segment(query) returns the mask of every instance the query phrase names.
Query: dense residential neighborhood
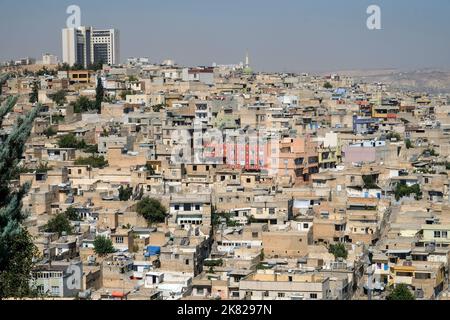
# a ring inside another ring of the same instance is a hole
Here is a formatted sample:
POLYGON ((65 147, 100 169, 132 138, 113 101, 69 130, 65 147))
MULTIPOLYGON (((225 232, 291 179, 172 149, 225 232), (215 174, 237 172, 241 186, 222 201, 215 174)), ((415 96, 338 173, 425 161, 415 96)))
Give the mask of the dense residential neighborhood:
MULTIPOLYGON (((130 58, 120 64, 119 30, 82 27, 63 30, 63 62, 52 54, 5 63, 1 66, 0 159, 2 233, 14 228, 3 217, 3 211, 21 223, 32 241, 29 258, 30 276, 26 284, 35 296, 49 299, 158 300, 390 300, 398 298, 448 300, 450 241, 450 95, 397 89, 383 82, 368 82, 343 74, 273 73, 253 71, 249 52, 240 63, 229 65, 183 66, 170 59, 156 63, 147 58, 130 58), (26 211, 27 215, 19 219, 13 212, 26 211)), ((11 282, 3 281, 3 296, 11 282)))

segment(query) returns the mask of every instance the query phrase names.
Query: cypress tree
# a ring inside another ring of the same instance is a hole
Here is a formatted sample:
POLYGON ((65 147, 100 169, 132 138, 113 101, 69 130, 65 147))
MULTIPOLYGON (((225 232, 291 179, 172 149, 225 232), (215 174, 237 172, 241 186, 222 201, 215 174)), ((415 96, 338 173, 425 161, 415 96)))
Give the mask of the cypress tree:
POLYGON ((3 118, 12 110, 16 103, 18 99, 18 97, 16 96, 10 96, 0 107, 0 127, 2 124, 3 118))
MULTIPOLYGON (((8 297, 25 297, 33 295, 33 291, 30 287, 31 273, 33 262, 33 258, 37 256, 37 249, 34 244, 31 236, 23 225, 24 220, 27 218, 27 213, 22 210, 22 199, 29 190, 30 185, 26 184, 17 188, 11 188, 10 183, 11 178, 15 175, 27 141, 32 129, 33 123, 40 109, 40 105, 32 109, 27 116, 20 118, 10 134, 1 144, 0 157, 0 299, 8 297)), ((15 105, 10 103, 0 109, 2 117, 7 113, 6 110, 10 109, 15 105)), ((14 100, 9 99, 10 102, 14 100)))
POLYGON ((97 110, 98 110, 98 113, 101 113, 101 103, 103 102, 104 96, 104 89, 101 77, 99 75, 97 78, 96 97, 95 105, 97 110))

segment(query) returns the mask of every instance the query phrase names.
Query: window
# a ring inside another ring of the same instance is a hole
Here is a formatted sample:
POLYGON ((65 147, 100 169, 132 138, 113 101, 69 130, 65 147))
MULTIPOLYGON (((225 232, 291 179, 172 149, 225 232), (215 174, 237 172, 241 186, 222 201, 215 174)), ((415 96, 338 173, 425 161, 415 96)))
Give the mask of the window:
POLYGON ((274 213, 275 215, 275 208, 269 208, 269 214, 273 215, 274 213))
POLYGON ((82 170, 80 169, 78 169, 78 174, 81 174, 82 172, 82 170))
POLYGON ((317 297, 318 297, 316 293, 311 293, 310 296, 311 299, 317 299, 317 297))
POLYGON ((278 298, 284 298, 285 297, 285 293, 278 293, 278 298))
MULTIPOLYGON (((44 294, 44 286, 42 285, 38 285, 37 287, 37 291, 41 294, 44 294)), ((38 274, 38 278, 40 278, 39 276, 38 274)))
POLYGON ((264 297, 269 297, 269 291, 265 291, 263 294, 264 297))
POLYGON ((448 238, 448 232, 446 231, 442 231, 442 238, 448 238))
POLYGON ((193 171, 197 171, 197 166, 195 164, 193 167, 193 171))
POLYGON ((178 211, 180 208, 180 206, 179 205, 175 205, 174 208, 174 209, 178 211))
POLYGON ((251 181, 250 177, 249 179, 248 177, 246 180, 247 183, 250 183, 251 181))
POLYGON ((202 295, 204 294, 204 288, 197 288, 197 294, 202 295))
POLYGON ((308 223, 304 223, 303 226, 304 229, 308 229, 309 228, 309 224, 308 223))
POLYGON ((431 274, 429 273, 417 273, 416 271, 415 276, 415 278, 418 279, 431 279, 431 274))
POLYGON ((439 231, 434 231, 434 237, 437 238, 441 238, 441 232, 439 231))
POLYGON ((396 276, 403 277, 412 277, 413 275, 413 273, 411 272, 398 272, 397 271, 396 276))
POLYGON ((191 211, 191 204, 184 204, 184 211, 191 211))
POLYGON ((116 236, 116 243, 121 244, 125 243, 124 242, 124 238, 122 236, 118 236, 117 238, 116 236))
POLYGON ((189 259, 186 259, 185 261, 185 265, 189 265, 190 263, 189 264, 189 259))
POLYGON ((51 290, 52 295, 59 295, 60 293, 59 287, 57 286, 53 286, 52 285, 51 290))
POLYGON ((195 210, 198 210, 196 211, 200 210, 200 205, 195 205, 195 210))
POLYGON ((252 238, 258 238, 258 232, 252 232, 252 238))

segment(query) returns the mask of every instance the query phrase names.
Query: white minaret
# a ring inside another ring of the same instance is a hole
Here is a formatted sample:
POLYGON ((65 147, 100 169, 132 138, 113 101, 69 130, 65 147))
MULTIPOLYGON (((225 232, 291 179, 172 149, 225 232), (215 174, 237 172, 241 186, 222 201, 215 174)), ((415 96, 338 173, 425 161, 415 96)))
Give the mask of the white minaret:
POLYGON ((248 50, 246 54, 245 64, 245 68, 249 68, 249 57, 248 50))

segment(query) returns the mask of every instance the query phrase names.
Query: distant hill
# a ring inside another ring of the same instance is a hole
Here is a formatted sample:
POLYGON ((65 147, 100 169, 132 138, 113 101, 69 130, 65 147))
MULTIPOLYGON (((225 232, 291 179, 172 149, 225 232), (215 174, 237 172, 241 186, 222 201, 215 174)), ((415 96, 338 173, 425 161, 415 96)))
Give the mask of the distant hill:
POLYGON ((388 84, 394 88, 404 90, 424 92, 436 94, 439 93, 450 93, 450 70, 444 70, 428 69, 412 71, 401 71, 393 69, 386 69, 382 70, 359 70, 338 72, 339 74, 352 76, 357 80, 371 83, 376 82, 380 82, 388 84))

